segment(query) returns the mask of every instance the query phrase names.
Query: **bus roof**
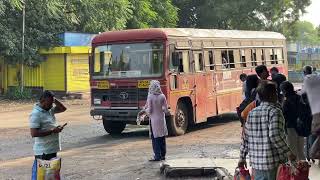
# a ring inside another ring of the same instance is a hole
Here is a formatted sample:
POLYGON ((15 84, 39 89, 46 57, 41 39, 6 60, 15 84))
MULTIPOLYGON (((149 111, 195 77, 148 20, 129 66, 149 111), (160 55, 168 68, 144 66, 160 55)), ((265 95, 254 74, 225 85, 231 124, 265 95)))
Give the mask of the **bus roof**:
POLYGON ((92 45, 96 44, 116 42, 138 41, 149 40, 165 40, 169 38, 179 37, 196 38, 216 38, 239 39, 280 39, 285 40, 285 37, 281 33, 266 31, 254 31, 232 30, 205 29, 183 28, 151 28, 149 29, 137 29, 117 31, 111 31, 102 33, 98 35, 92 40, 92 45))

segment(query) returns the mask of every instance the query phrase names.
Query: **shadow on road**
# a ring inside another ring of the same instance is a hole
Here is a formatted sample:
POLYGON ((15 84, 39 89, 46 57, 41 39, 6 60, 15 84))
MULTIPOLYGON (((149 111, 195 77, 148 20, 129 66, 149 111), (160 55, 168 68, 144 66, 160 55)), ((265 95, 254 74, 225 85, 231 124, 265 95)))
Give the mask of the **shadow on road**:
MULTIPOLYGON (((143 127, 129 125, 123 133, 119 135, 112 135, 108 134, 101 136, 94 137, 86 139, 86 141, 68 146, 67 149, 74 148, 78 148, 93 145, 101 145, 105 146, 105 145, 109 146, 118 145, 122 143, 133 142, 142 141, 148 139, 149 139, 149 132, 147 126, 141 126, 143 127)), ((195 126, 188 129, 188 132, 193 132, 222 125, 233 121, 238 121, 237 116, 235 113, 227 113, 229 114, 225 114, 215 117, 209 118, 207 122, 195 125, 195 126)), ((240 124, 239 122, 239 126, 240 128, 240 124)))
MULTIPOLYGON (((238 117, 236 113, 226 113, 221 115, 209 118, 208 118, 207 122, 201 123, 189 128, 188 131, 188 132, 192 132, 196 131, 213 127, 229 123, 235 121, 239 121, 238 117)), ((239 128, 240 126, 240 121, 239 123, 239 128)))
POLYGON ((79 148, 94 145, 101 145, 105 146, 105 145, 109 146, 118 145, 122 143, 131 142, 143 141, 149 138, 149 134, 148 129, 144 128, 133 128, 131 127, 127 129, 121 134, 119 135, 114 135, 106 134, 102 136, 100 136, 88 138, 84 141, 76 144, 68 145, 69 146, 65 149, 79 148))

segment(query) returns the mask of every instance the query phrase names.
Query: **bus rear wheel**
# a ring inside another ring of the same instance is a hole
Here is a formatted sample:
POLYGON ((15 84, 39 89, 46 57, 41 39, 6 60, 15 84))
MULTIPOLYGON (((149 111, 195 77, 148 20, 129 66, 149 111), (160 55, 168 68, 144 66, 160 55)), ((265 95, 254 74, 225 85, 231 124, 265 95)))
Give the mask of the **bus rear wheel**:
POLYGON ((180 102, 179 102, 177 106, 176 112, 174 118, 170 120, 168 124, 169 134, 173 136, 177 136, 185 134, 187 130, 189 119, 188 113, 188 109, 184 103, 180 102))
POLYGON ((117 135, 121 134, 124 129, 125 129, 126 125, 126 123, 122 122, 114 121, 110 121, 103 119, 103 124, 105 131, 111 135, 117 135))

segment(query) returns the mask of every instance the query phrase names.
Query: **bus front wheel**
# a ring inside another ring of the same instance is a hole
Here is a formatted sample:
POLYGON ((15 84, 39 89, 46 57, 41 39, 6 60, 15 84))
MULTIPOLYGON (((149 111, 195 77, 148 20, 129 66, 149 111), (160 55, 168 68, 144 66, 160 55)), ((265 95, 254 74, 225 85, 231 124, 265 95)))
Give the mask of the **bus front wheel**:
POLYGON ((189 119, 188 113, 188 109, 184 103, 180 102, 179 102, 177 106, 176 112, 174 118, 170 120, 168 124, 169 134, 173 136, 177 136, 185 134, 187 130, 189 119))
POLYGON ((125 129, 126 125, 126 123, 122 122, 114 121, 110 121, 103 119, 103 124, 105 131, 111 135, 116 135, 121 134, 124 129, 125 129))

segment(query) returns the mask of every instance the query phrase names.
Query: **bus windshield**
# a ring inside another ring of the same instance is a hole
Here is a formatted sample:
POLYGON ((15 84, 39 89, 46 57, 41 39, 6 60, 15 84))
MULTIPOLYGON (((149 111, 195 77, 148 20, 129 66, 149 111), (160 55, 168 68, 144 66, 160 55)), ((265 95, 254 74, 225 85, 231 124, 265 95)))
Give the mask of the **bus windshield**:
POLYGON ((91 63, 93 71, 92 76, 93 79, 114 78, 124 78, 147 77, 158 77, 162 75, 163 69, 163 47, 162 43, 134 43, 130 44, 113 44, 98 46, 94 49, 94 55, 93 62, 91 63))

